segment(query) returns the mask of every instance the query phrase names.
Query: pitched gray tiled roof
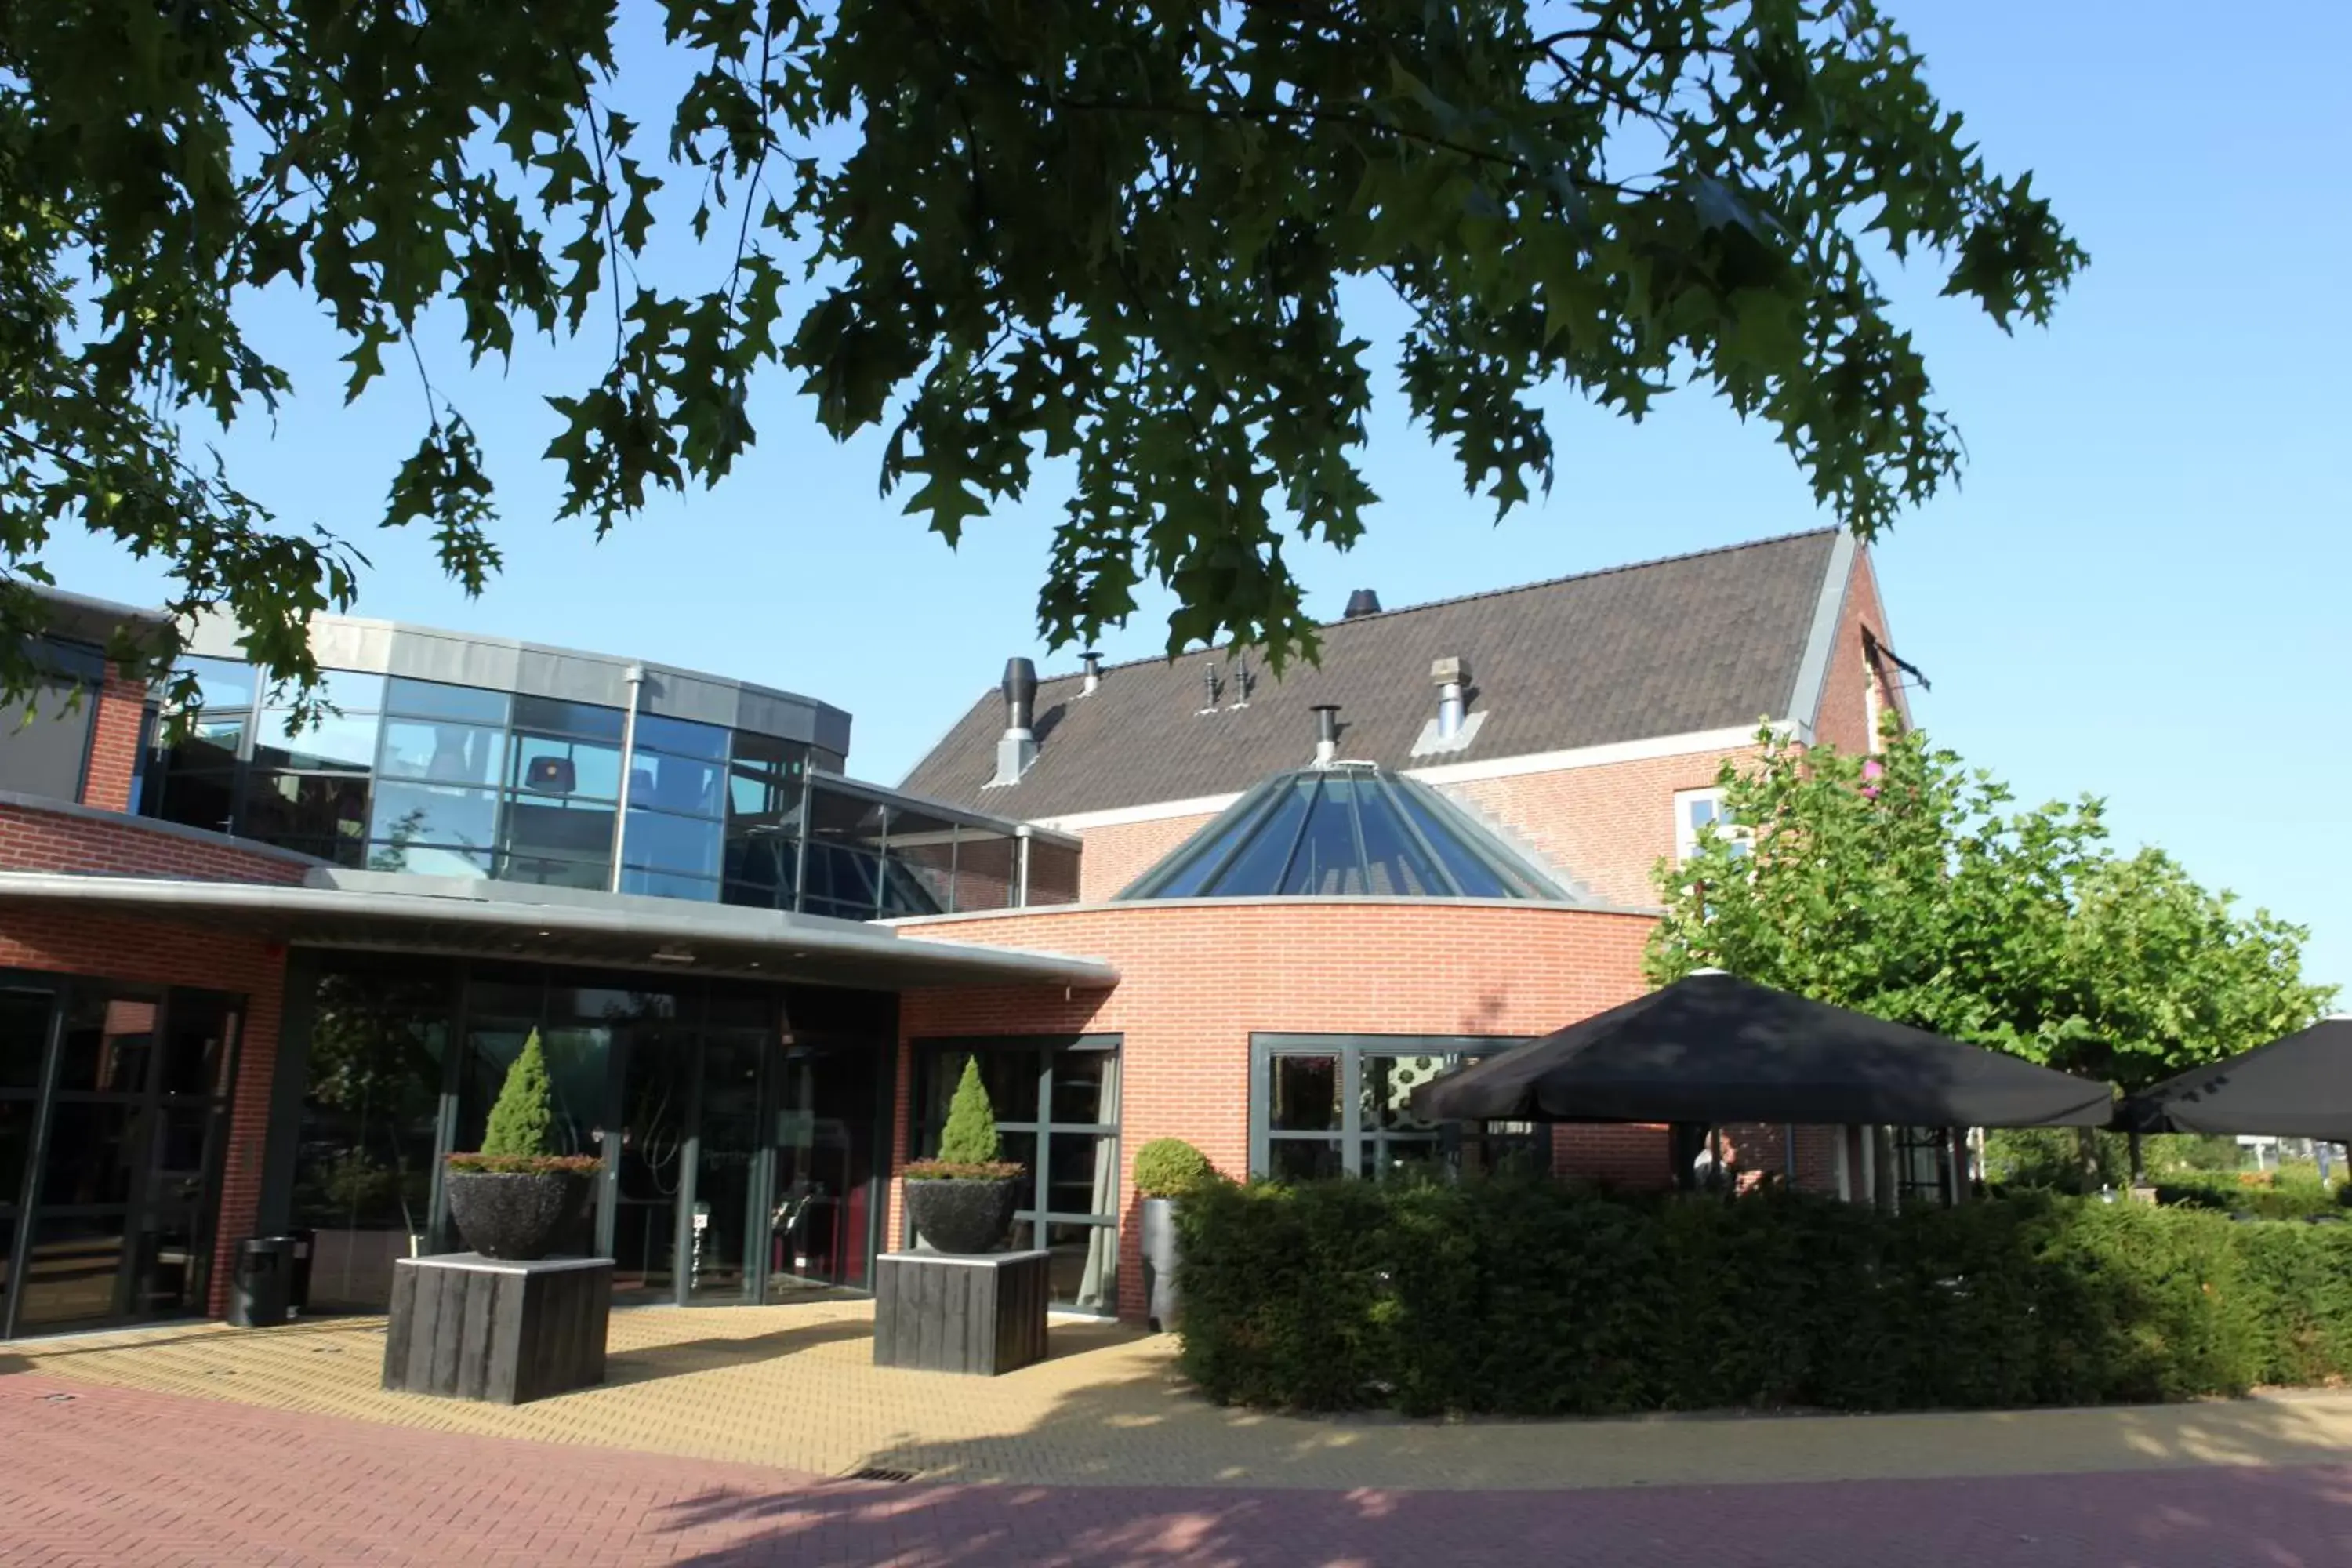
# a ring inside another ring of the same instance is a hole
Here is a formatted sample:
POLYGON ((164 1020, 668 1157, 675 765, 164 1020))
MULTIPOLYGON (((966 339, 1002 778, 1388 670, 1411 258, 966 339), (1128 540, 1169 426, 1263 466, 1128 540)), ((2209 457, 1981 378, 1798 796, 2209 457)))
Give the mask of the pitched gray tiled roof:
POLYGON ((1082 699, 1076 674, 1042 679, 1036 701, 1037 760, 1017 785, 988 789, 1004 720, 1002 696, 990 688, 903 781, 908 792, 1025 820, 1232 793, 1312 758, 1317 703, 1340 704, 1340 756, 1402 768, 1486 760, 1736 726, 1785 715, 1830 563, 1835 531, 1824 530, 1387 612, 1326 626, 1321 668, 1297 667, 1277 683, 1260 668, 1245 708, 1235 709, 1234 667, 1223 648, 1107 668, 1097 692, 1082 699), (1436 708, 1431 662, 1454 655, 1467 663, 1471 712, 1486 714, 1471 745, 1459 754, 1415 759, 1410 754, 1436 708), (1217 713, 1204 714, 1203 667, 1214 663, 1223 684, 1217 713))

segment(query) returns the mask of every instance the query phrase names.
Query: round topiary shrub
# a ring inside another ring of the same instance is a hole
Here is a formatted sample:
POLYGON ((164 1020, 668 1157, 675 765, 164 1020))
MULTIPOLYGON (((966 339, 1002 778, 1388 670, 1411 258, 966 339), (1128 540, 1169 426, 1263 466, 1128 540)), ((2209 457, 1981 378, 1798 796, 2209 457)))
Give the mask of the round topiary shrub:
POLYGON ((1212 1163, 1197 1148, 1179 1138, 1162 1138, 1149 1142, 1138 1152, 1135 1164, 1135 1183, 1139 1194, 1147 1198, 1181 1198, 1217 1174, 1212 1163))

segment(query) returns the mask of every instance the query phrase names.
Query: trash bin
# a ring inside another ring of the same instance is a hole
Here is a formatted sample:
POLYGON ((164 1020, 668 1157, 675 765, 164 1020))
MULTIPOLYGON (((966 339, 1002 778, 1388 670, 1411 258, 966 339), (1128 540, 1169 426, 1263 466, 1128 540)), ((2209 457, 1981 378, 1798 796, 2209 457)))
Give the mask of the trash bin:
POLYGON ((292 1316, 299 1317, 309 1311, 318 1232, 307 1228, 291 1231, 284 1237, 293 1243, 288 1295, 288 1306, 292 1316))
POLYGON ((228 1321, 238 1327, 264 1327, 283 1325, 287 1321, 294 1242, 290 1237, 253 1237, 241 1243, 237 1249, 229 1304, 228 1321))

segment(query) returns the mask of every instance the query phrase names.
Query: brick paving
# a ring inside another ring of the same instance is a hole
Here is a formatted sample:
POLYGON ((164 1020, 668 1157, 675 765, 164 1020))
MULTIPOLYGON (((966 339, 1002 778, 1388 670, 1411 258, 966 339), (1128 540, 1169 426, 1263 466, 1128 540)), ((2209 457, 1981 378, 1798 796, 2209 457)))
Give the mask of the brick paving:
POLYGON ((822 1301, 760 1309, 627 1310, 613 1317, 608 1384, 513 1409, 382 1392, 382 1321, 331 1319, 257 1332, 202 1325, 0 1346, 0 1366, 232 1405, 349 1417, 389 1426, 649 1453, 837 1477, 871 1466, 914 1472, 926 1481, 1001 1481, 1053 1485, 1495 1490, 2099 1472, 2209 1465, 2327 1465, 2352 1462, 2352 1394, 2326 1394, 2147 1408, 1763 1419, 1666 1417, 1627 1421, 1444 1424, 1381 1418, 1300 1420, 1213 1407, 1173 1377, 1171 1341, 1097 1323, 1055 1322, 1053 1360, 996 1380, 873 1367, 868 1303, 822 1301))
POLYGON ((1509 1491, 856 1483, 750 1466, 387 1426, 25 1373, 0 1378, 0 1560, 16 1568, 204 1564, 641 1564, 1041 1568, 1065 1564, 1197 1564, 1230 1568, 1447 1563, 1666 1568, 1875 1568, 1904 1562, 1991 1568, 2316 1568, 2352 1561, 2352 1464, 2212 1467, 2084 1475, 1509 1491))

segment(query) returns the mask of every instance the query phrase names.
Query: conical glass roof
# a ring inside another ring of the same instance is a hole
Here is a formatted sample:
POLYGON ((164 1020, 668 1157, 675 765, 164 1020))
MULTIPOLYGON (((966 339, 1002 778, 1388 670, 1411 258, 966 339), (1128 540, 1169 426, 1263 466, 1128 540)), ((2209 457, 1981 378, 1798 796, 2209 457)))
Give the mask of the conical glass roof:
POLYGON ((1353 895, 1569 900, 1568 893, 1477 821, 1431 787, 1370 763, 1340 763, 1285 773, 1260 783, 1116 897, 1119 901, 1219 897, 1353 895))

